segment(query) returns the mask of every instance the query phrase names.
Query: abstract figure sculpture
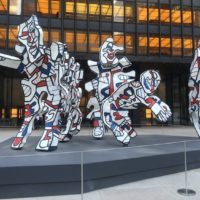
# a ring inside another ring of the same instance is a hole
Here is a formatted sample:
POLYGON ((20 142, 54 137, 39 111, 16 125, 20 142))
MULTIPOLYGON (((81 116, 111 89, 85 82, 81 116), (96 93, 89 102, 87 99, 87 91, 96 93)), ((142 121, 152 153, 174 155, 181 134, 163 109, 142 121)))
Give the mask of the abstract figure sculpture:
MULTIPOLYGON (((95 90, 95 97, 90 98, 87 107, 89 108, 93 105, 93 110, 88 114, 87 118, 93 119, 94 128, 92 133, 93 137, 98 139, 103 137, 105 131, 105 127, 104 123, 102 119, 101 107, 104 100, 108 97, 112 95, 114 91, 116 91, 118 87, 127 82, 131 82, 135 77, 135 72, 134 70, 130 72, 125 73, 121 71, 125 68, 131 66, 131 64, 127 58, 123 57, 122 59, 118 59, 115 55, 118 51, 123 51, 123 48, 115 46, 112 38, 108 38, 103 44, 100 49, 99 58, 99 62, 89 60, 88 63, 89 66, 92 71, 97 74, 97 77, 93 80, 85 84, 85 90, 90 91, 95 90)), ((128 134, 134 137, 136 134, 133 128, 132 129, 131 121, 127 115, 127 117, 124 126, 126 126, 127 130, 130 130, 128 134)))
MULTIPOLYGON (((22 59, 0 54, 0 64, 4 66, 18 69, 22 73, 24 73, 28 76, 21 82, 25 97, 25 118, 21 128, 12 144, 12 149, 21 149, 24 145, 28 137, 31 133, 34 120, 38 114, 45 113, 45 130, 35 150, 48 151, 52 151, 57 148, 60 131, 60 111, 69 111, 71 105, 62 104, 65 100, 66 94, 72 92, 65 88, 67 85, 66 76, 67 78, 67 72, 74 70, 69 67, 79 69, 79 64, 74 62, 74 57, 68 60, 69 56, 65 44, 58 42, 51 44, 50 48, 46 48, 43 43, 43 32, 40 26, 39 26, 37 17, 33 15, 32 17, 25 22, 19 25, 18 39, 21 45, 16 45, 15 50, 21 55, 22 59)), ((78 94, 72 94, 75 96, 78 94)))
POLYGON ((91 70, 98 74, 97 78, 84 85, 89 92, 93 89, 96 89, 95 97, 92 97, 88 105, 89 108, 92 104, 94 108, 88 116, 89 117, 94 119, 94 125, 93 136, 96 138, 100 138, 104 135, 105 125, 112 130, 114 135, 118 141, 123 143, 126 147, 130 141, 130 137, 137 136, 133 128, 132 129, 131 121, 128 115, 128 109, 132 109, 136 108, 138 103, 141 103, 150 108, 157 118, 162 122, 166 122, 171 115, 170 108, 156 96, 152 94, 157 88, 161 80, 158 72, 154 70, 149 70, 142 73, 140 77, 140 81, 134 81, 135 74, 134 70, 128 73, 123 73, 122 70, 123 68, 131 65, 127 58, 123 58, 119 61, 115 56, 116 51, 123 49, 116 47, 113 43, 113 39, 108 38, 101 47, 100 52, 100 62, 96 62, 88 61, 91 70))
POLYGON ((194 59, 193 60, 191 64, 190 71, 190 75, 188 85, 190 90, 189 95, 189 112, 191 121, 194 125, 196 131, 199 137, 200 137, 200 112, 199 108, 200 104, 199 105, 200 99, 199 89, 200 79, 200 40, 198 43, 198 47, 195 51, 194 59))

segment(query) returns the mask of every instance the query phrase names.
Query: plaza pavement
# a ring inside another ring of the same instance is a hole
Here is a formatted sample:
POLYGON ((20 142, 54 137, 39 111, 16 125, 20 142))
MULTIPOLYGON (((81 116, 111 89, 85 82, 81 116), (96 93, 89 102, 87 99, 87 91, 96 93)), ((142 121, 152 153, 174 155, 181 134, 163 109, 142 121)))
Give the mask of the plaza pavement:
MULTIPOLYGON (((52 196, 41 197, 21 198, 17 199, 30 200, 52 200, 56 199, 61 200, 120 200, 200 200, 200 169, 187 171, 187 177, 184 172, 153 178, 148 179, 120 185, 83 194, 84 195, 74 195, 52 196), (181 188, 185 188, 185 176, 187 179, 187 187, 192 189, 196 191, 196 195, 192 196, 183 196, 177 193, 177 190, 181 188)), ((172 135, 190 137, 194 137, 195 140, 197 137, 196 133, 192 126, 165 126, 163 127, 144 127, 136 128, 139 137, 141 135, 155 134, 172 135)), ((15 136, 17 129, 15 128, 0 128, 0 142, 4 141, 10 138, 15 136)), ((86 135, 90 134, 92 128, 83 128, 80 133, 80 135, 86 135)), ((32 135, 36 136, 41 135, 42 131, 41 129, 39 130, 34 130, 32 135)), ((107 134, 111 134, 110 132, 107 134)))

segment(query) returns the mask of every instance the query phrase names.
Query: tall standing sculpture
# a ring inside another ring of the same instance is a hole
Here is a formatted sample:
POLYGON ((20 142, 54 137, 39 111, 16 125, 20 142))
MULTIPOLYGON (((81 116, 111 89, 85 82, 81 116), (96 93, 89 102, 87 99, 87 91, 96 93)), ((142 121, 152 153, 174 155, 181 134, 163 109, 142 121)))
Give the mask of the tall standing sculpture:
POLYGON ((123 49, 115 46, 112 38, 108 38, 104 43, 100 49, 100 62, 96 62, 88 61, 88 64, 91 70, 97 73, 97 78, 85 84, 85 88, 89 91, 95 90, 95 97, 91 98, 88 104, 88 108, 92 105, 94 108, 87 116, 94 120, 94 125, 93 136, 96 138, 100 138, 104 135, 105 125, 110 128, 117 140, 126 146, 130 142, 130 138, 137 136, 131 124, 131 121, 128 115, 128 109, 132 109, 137 108, 138 103, 141 103, 150 108, 157 118, 162 122, 166 122, 171 115, 171 111, 169 107, 156 96, 152 95, 160 83, 161 79, 159 73, 154 70, 146 70, 140 77, 140 81, 134 81, 135 73, 134 71, 127 73, 122 72, 122 68, 132 65, 125 57, 120 60, 115 56, 116 52, 123 49))
POLYGON ((12 144, 12 149, 21 149, 24 145, 28 137, 31 133, 34 120, 38 114, 45 113, 45 130, 40 140, 37 145, 36 150, 45 151, 52 151, 57 148, 60 131, 60 112, 68 109, 65 107, 61 107, 61 104, 64 100, 66 93, 71 93, 64 87, 61 80, 65 80, 66 74, 69 70, 68 66, 72 66, 72 60, 73 62, 73 66, 79 66, 79 64, 74 62, 74 58, 69 59, 69 56, 65 44, 58 42, 52 43, 50 47, 46 48, 43 43, 43 32, 40 26, 39 26, 37 17, 34 15, 25 22, 19 25, 18 39, 21 45, 16 45, 15 49, 22 59, 9 56, 4 54, 0 54, 0 65, 17 69, 22 73, 24 73, 28 76, 21 82, 25 97, 25 118, 20 130, 17 135, 12 144), (71 65, 67 63, 71 61, 71 65))
MULTIPOLYGON (((131 62, 125 57, 118 59, 115 53, 123 51, 123 47, 117 47, 114 43, 113 38, 108 38, 103 44, 100 48, 99 58, 99 62, 89 60, 88 63, 89 66, 92 71, 97 74, 97 77, 91 81, 85 84, 85 89, 90 92, 90 91, 95 90, 95 97, 90 98, 87 107, 89 108, 93 105, 93 110, 88 114, 87 118, 92 119, 94 128, 92 133, 93 137, 98 139, 103 137, 105 130, 105 125, 102 119, 102 115, 101 106, 104 100, 108 97, 112 95, 115 90, 123 84, 127 82, 131 82, 135 77, 135 71, 133 70, 127 73, 123 73, 123 69, 132 66, 131 62)), ((133 128, 130 119, 127 115, 123 126, 128 130, 128 134, 133 137, 137 135, 133 128)))
POLYGON ((199 92, 200 80, 200 40, 198 43, 198 47, 195 51, 194 59, 193 60, 190 67, 190 75, 188 85, 190 90, 189 93, 189 112, 191 121, 194 125, 196 131, 199 137, 200 137, 200 108, 199 110, 200 104, 200 96, 199 92))

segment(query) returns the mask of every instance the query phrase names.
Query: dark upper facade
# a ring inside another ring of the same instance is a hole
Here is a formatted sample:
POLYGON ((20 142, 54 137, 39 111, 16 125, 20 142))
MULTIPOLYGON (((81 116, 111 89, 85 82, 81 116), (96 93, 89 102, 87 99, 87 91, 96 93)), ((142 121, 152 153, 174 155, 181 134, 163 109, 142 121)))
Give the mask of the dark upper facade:
MULTIPOLYGON (((91 79, 86 61, 88 59, 98 59, 98 55, 99 47, 107 37, 113 37, 117 45, 124 46, 126 56, 134 63, 137 74, 146 69, 146 66, 155 67, 160 70, 163 81, 159 89, 160 96, 169 104, 172 109, 173 115, 171 123, 184 124, 188 124, 187 97, 187 81, 189 68, 189 64, 192 60, 194 50, 200 37, 200 0, 100 0, 0 0, 0 53, 15 54, 14 47, 17 41, 16 37, 18 30, 17 26, 29 18, 31 14, 35 14, 39 17, 39 22, 44 32, 45 45, 49 45, 53 41, 59 41, 67 43, 68 49, 75 58, 79 60, 86 71, 87 80, 91 79)), ((23 93, 20 87, 20 79, 22 78, 17 71, 0 68, 0 91, 4 94, 0 96, 0 126, 7 119, 20 118, 23 114, 23 93)), ((144 123, 148 122, 147 117, 149 111, 147 109, 134 115, 136 119, 140 118, 144 123)), ((89 95, 85 93, 81 104, 83 113, 87 112, 85 107, 89 95)), ((153 119, 151 112, 149 117, 153 119)), ((13 123, 11 119, 8 124, 13 123)))

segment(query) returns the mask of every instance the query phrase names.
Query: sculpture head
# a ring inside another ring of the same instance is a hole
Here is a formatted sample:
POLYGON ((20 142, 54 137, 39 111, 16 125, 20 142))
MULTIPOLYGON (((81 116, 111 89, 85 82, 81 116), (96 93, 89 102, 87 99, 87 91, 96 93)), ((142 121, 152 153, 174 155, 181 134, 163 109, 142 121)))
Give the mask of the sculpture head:
MULTIPOLYGON (((23 48, 23 51, 25 48, 28 55, 28 58, 31 63, 35 61, 43 54, 44 54, 43 34, 42 28, 39 26, 37 17, 34 15, 32 15, 27 21, 19 25, 18 39, 19 41, 23 46, 21 49, 23 48)), ((22 53, 22 49, 21 51, 18 45, 17 48, 15 48, 18 53, 22 53)))
POLYGON ((160 83, 161 79, 160 75, 159 75, 158 71, 152 70, 148 70, 144 72, 140 75, 140 81, 143 87, 143 88, 147 94, 152 94, 157 88, 160 83))
POLYGON ((100 48, 99 59, 101 63, 104 68, 112 68, 116 66, 119 62, 118 58, 115 55, 117 52, 125 50, 122 48, 124 47, 118 47, 114 45, 114 42, 112 38, 107 38, 107 39, 100 48))

